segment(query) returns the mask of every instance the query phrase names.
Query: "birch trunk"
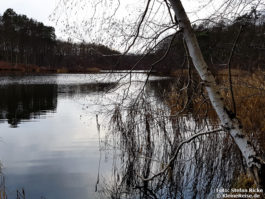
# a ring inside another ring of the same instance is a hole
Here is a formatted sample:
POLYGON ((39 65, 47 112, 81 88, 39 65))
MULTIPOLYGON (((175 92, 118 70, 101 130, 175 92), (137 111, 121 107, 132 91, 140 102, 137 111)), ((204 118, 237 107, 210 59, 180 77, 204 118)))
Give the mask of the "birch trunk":
POLYGON ((230 134, 234 140, 241 152, 257 184, 264 188, 265 186, 264 179, 265 181, 265 163, 257 154, 254 147, 249 140, 248 137, 246 137, 239 120, 228 113, 228 110, 225 106, 222 98, 220 94, 220 89, 219 89, 214 77, 204 59, 194 32, 191 26, 191 24, 187 15, 180 0, 169 0, 170 3, 175 13, 177 19, 180 26, 183 30, 183 34, 191 57, 194 65, 202 80, 205 85, 210 100, 212 105, 216 112, 220 120, 222 125, 230 134))

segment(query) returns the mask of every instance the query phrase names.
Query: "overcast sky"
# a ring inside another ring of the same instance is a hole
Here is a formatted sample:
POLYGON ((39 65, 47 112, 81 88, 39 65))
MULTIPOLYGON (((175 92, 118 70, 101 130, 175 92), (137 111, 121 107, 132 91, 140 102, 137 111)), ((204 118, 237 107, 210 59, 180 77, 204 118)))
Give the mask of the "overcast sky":
POLYGON ((24 14, 28 16, 30 18, 36 19, 38 21, 42 22, 46 25, 53 25, 53 23, 49 21, 48 17, 53 11, 58 1, 59 0, 0 0, 0 14, 2 15, 5 10, 9 8, 12 8, 16 13, 20 14, 24 14))
MULTIPOLYGON (((2 15, 6 9, 11 8, 18 14, 24 14, 30 18, 32 18, 47 25, 55 27, 57 38, 62 39, 66 39, 69 37, 74 39, 78 38, 77 42, 78 41, 84 40, 89 42, 94 41, 112 46, 113 45, 105 42, 107 40, 112 43, 116 44, 114 40, 113 41, 109 39, 114 37, 107 35, 104 37, 107 38, 103 42, 103 35, 96 30, 94 34, 93 30, 86 31, 87 28, 94 27, 91 25, 78 24, 84 19, 89 19, 88 13, 92 13, 91 7, 98 1, 88 0, 83 1, 81 0, 71 0, 77 2, 76 9, 66 11, 60 3, 58 10, 54 11, 60 0, 0 0, 0 14, 2 15), (81 37, 76 33, 75 34, 69 33, 71 29, 67 25, 65 22, 67 22, 71 25, 76 25, 80 31, 78 30, 75 32, 81 32, 81 37), (55 20, 53 21, 49 20, 49 16, 53 13, 56 13, 55 20), (55 24, 55 21, 60 18, 59 23, 55 24), (64 32, 65 27, 70 30, 64 32), (91 35, 95 35, 96 39, 91 37, 91 35), (86 7, 82 10, 82 6, 86 7)), ((121 3, 121 8, 118 13, 118 17, 125 17, 125 20, 127 23, 129 18, 138 18, 140 15, 131 14, 140 9, 145 7, 146 1, 144 0, 134 1, 136 0, 126 0, 120 2, 126 5, 123 6, 121 3), (141 2, 144 2, 142 6, 141 2)), ((184 0, 185 6, 188 9, 195 7, 196 3, 192 0, 184 0)), ((104 13, 105 10, 99 9, 99 11, 104 13)), ((114 32, 118 30, 112 27, 114 32)), ((107 2, 111 5, 111 1, 107 2)), ((96 22, 95 27, 98 26, 96 22)))
MULTIPOLYGON (((92 36, 98 37, 98 42, 104 44, 104 35, 97 30, 97 26, 103 26, 105 22, 101 15, 97 15, 97 21, 94 17, 90 18, 93 12, 93 5, 97 5, 98 0, 70 0, 64 2, 76 2, 73 4, 69 4, 68 8, 70 7, 74 9, 67 9, 67 6, 58 5, 58 10, 54 11, 60 0, 0 0, 0 13, 1 16, 6 9, 11 8, 18 14, 24 14, 31 18, 44 23, 46 25, 55 27, 57 38, 67 39, 69 37, 71 38, 88 41, 88 42, 97 40, 90 37, 92 36), (50 21, 49 17, 53 12, 55 15, 54 21, 50 21), (99 19, 103 20, 102 24, 98 23, 99 19), (94 19, 94 24, 89 21, 90 19, 94 19), (76 26, 77 28, 72 28, 69 26, 76 26), (55 21, 59 21, 56 25, 55 21), (96 31, 93 32, 92 27, 96 31), (67 28, 67 31, 63 30, 67 28), (70 33, 71 29, 73 33, 70 33)), ((206 0, 183 0, 184 6, 191 20, 201 19, 206 17, 212 13, 218 11, 218 3, 220 4, 223 0, 213 0, 214 3, 208 5, 206 0)), ((120 19, 124 23, 129 23, 140 17, 138 10, 143 11, 145 3, 142 6, 141 2, 146 2, 146 0, 122 0, 121 3, 126 4, 126 6, 121 5, 119 10, 117 13, 117 19, 120 19)), ((107 32, 112 31, 113 35, 106 35, 105 38, 115 44, 116 41, 112 40, 113 36, 119 37, 119 30, 123 30, 119 27, 115 27, 109 23, 107 26, 108 30, 104 29, 104 34, 110 34, 107 32)), ((112 10, 110 7, 100 8, 97 9, 97 13, 109 13, 115 10, 115 2, 112 10)), ((155 14, 154 15, 158 16, 159 20, 165 21, 161 16, 165 13, 155 14)), ((111 4, 115 1, 106 1, 106 4, 111 4)), ((259 0, 253 0, 254 2, 259 0)))

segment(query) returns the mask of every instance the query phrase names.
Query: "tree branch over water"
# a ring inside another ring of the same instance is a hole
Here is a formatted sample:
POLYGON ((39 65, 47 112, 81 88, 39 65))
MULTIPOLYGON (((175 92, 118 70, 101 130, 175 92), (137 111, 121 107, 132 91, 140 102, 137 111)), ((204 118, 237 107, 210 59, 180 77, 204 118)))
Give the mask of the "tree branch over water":
MULTIPOLYGON (((230 27, 228 24, 235 23, 239 20, 240 16, 247 17, 243 15, 247 13, 254 7, 256 10, 259 6, 263 6, 264 2, 260 0, 232 1, 234 0, 215 1, 213 0, 207 1, 214 9, 210 9, 205 3, 201 4, 202 11, 209 12, 209 23, 203 26, 197 28, 191 25, 190 19, 192 14, 198 18, 197 13, 186 12, 182 3, 186 1, 174 0, 162 1, 150 0, 141 2, 141 9, 134 9, 141 12, 135 12, 134 22, 128 19, 131 19, 129 14, 126 14, 122 21, 118 25, 119 29, 113 29, 114 34, 121 34, 125 40, 120 40, 125 48, 124 52, 128 54, 131 49, 136 53, 149 52, 146 50, 150 49, 165 37, 171 34, 172 28, 157 37, 156 36, 163 27, 178 24, 178 26, 174 26, 174 32, 178 29, 182 30, 186 45, 183 50, 179 51, 178 48, 183 48, 183 46, 178 46, 172 50, 177 53, 171 55, 176 59, 173 55, 178 56, 177 52, 185 52, 186 46, 189 55, 196 70, 198 78, 197 83, 191 81, 191 71, 188 67, 188 81, 187 86, 180 88, 176 86, 177 94, 178 110, 185 105, 184 110, 189 108, 187 103, 193 101, 199 102, 194 99, 197 94, 203 96, 204 100, 203 104, 209 101, 216 117, 221 126, 229 133, 242 154, 247 165, 254 175, 257 185, 265 186, 265 184, 262 180, 265 174, 265 165, 250 139, 248 138, 246 130, 242 126, 241 121, 230 113, 229 106, 226 104, 221 92, 220 86, 216 80, 212 69, 206 59, 214 52, 208 53, 215 50, 206 48, 204 52, 197 38, 202 38, 209 37, 207 30, 215 32, 220 30, 223 31, 225 26, 230 27), (186 102, 181 96, 184 89, 188 90, 186 94, 188 99, 186 102), (212 26, 213 22, 219 22, 220 26, 212 26), (125 27, 131 30, 126 32, 121 27, 125 27), (194 90, 202 87, 201 92, 194 90), (163 23, 162 16, 166 16, 163 23), (229 23, 225 18, 229 18, 229 23), (172 13, 175 14, 174 20, 172 13), (192 89, 190 83, 194 87, 192 89), (208 97, 204 97, 207 93, 208 97), (157 10, 160 12, 155 12, 157 10)), ((229 66, 230 82, 230 90, 233 102, 234 112, 237 112, 233 91, 231 76, 231 67, 229 66)), ((237 38, 231 51, 228 65, 230 64, 238 38, 237 38)), ((152 148, 148 140, 146 141, 147 153, 153 153, 152 148)), ((165 56, 169 53, 163 47, 167 45, 168 40, 164 40, 164 46, 160 48, 160 53, 165 50, 165 56)), ((205 124, 207 125, 208 105, 204 115, 205 124)), ((136 133, 130 131, 137 130, 130 126, 129 131, 123 131, 120 133, 136 133)), ((144 92, 140 89, 136 95, 136 101, 138 101, 140 93, 144 92)), ((145 127, 149 129, 148 136, 151 132, 149 122, 145 127)), ((153 113, 149 113, 144 117, 152 118, 153 113)), ((183 78, 178 85, 185 86, 183 78)), ((179 140, 176 137, 172 145, 177 144, 179 140)), ((190 141, 189 140, 181 142, 181 146, 190 141)), ((221 56, 226 57, 225 51, 221 56)), ((215 59, 219 59, 218 52, 215 59)), ((147 168, 146 173, 151 171, 147 168)), ((170 162, 174 160, 174 155, 170 162)), ((195 138, 201 135, 199 133, 195 138)), ((132 135, 123 135, 127 137, 132 135)), ((137 110, 134 114, 138 114, 137 110)), ((177 116, 175 119, 179 119, 177 116)), ((127 97, 126 93, 124 96, 127 97)))
POLYGON ((176 159, 182 146, 185 144, 190 142, 196 138, 205 135, 210 135, 208 134, 218 133, 224 131, 223 129, 215 129, 215 130, 199 133, 197 133, 189 138, 181 142, 178 146, 173 156, 165 166, 162 170, 152 176, 148 178, 145 178, 140 175, 138 176, 144 181, 150 181, 159 176, 165 173, 171 166, 176 159))

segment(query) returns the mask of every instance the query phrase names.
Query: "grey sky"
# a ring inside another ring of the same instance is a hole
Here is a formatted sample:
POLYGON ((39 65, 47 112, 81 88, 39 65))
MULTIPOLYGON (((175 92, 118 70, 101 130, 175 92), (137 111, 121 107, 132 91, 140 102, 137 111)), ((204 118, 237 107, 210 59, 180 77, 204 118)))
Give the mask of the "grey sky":
POLYGON ((49 21, 48 17, 53 11, 55 7, 58 0, 0 0, 0 14, 2 15, 5 10, 9 8, 12 8, 16 13, 20 14, 24 14, 28 16, 30 18, 32 18, 44 23, 46 25, 54 25, 53 23, 49 21))
MULTIPOLYGON (((9 8, 12 8, 16 13, 20 14, 24 14, 28 16, 30 18, 36 19, 38 21, 42 22, 46 25, 54 26, 56 28, 56 32, 58 36, 60 36, 59 27, 55 25, 55 23, 49 20, 49 15, 52 14, 56 6, 60 0, 0 0, 0 14, 2 15, 5 10, 9 8)), ((185 3, 187 8, 191 7, 193 1, 189 0, 185 0, 184 3, 185 3)), ((134 4, 135 1, 133 0, 126 0, 127 5, 134 4)), ((71 18, 74 18, 76 21, 75 16, 71 15, 71 18)), ((80 1, 80 4, 82 4, 82 1, 80 1)), ((141 3, 138 2, 136 5, 141 3)), ((81 14, 85 16, 87 15, 83 14, 81 14)), ((125 9, 124 12, 126 12, 125 9)), ((81 13, 83 13, 82 10, 81 13)), ((87 1, 90 2, 92 1, 87 1)))
MULTIPOLYGON (((16 13, 20 14, 24 14, 28 16, 28 17, 44 23, 45 25, 49 25, 55 27, 56 31, 56 35, 59 37, 62 37, 62 32, 60 32, 60 29, 62 29, 63 24, 59 24, 55 25, 55 23, 49 20, 49 15, 52 14, 55 8, 59 1, 60 0, 0 0, 0 14, 2 15, 5 10, 9 8, 12 8, 16 13)), ((136 1, 132 0, 125 1, 129 4, 132 4, 136 1)), ((76 20, 75 16, 71 15, 71 18, 73 18, 73 20, 76 20)), ((189 0, 187 1, 190 2, 189 0)), ((81 5, 81 0, 80 3, 81 5)), ((79 15, 80 17, 80 12, 79 15)))
MULTIPOLYGON (((8 8, 11 8, 19 14, 24 14, 31 18, 44 23, 45 25, 49 25, 55 27, 57 37, 66 39, 66 38, 70 37, 74 39, 79 38, 88 42, 93 41, 100 43, 105 43, 105 40, 109 41, 108 45, 116 44, 119 41, 124 44, 122 39, 114 40, 113 36, 122 37, 118 34, 122 27, 112 25, 116 21, 109 22, 102 16, 111 14, 115 9, 115 1, 106 1, 107 6, 99 7, 97 9, 97 19, 96 21, 93 15, 93 4, 95 6, 99 0, 75 0, 61 1, 61 3, 55 13, 54 21, 49 20, 49 15, 52 14, 57 5, 60 0, 0 0, 0 15, 8 8), (100 27, 103 31, 101 33, 97 30, 98 26, 106 26, 105 22, 108 22, 107 27, 104 29, 100 27), (68 2, 68 7, 62 4, 62 2, 68 2), (108 7, 108 4, 112 5, 113 7, 108 7), (99 23, 100 19, 102 20, 102 24, 99 23), (56 20, 58 23, 54 24, 56 20), (91 21, 92 18, 95 22, 91 21), (71 2, 75 2, 72 5, 71 2), (92 38, 93 36, 97 38, 92 38)), ((192 21, 198 19, 207 18, 211 13, 215 13, 219 11, 218 8, 223 0, 200 0, 196 1, 192 0, 183 0, 183 3, 186 10, 192 21), (208 5, 207 2, 213 2, 208 5)), ((127 23, 135 21, 140 15, 138 11, 143 10, 146 0, 121 0, 121 5, 116 17, 117 17, 119 23, 127 23), (123 7, 122 3, 125 4, 123 7)), ((165 11, 159 14, 154 12, 154 15, 163 22, 164 18, 159 18, 168 11, 165 11)), ((232 13, 233 10, 225 10, 228 12, 225 16, 232 13)), ((133 31, 128 30, 128 35, 133 31)), ((255 2, 259 0, 252 0, 255 2)))

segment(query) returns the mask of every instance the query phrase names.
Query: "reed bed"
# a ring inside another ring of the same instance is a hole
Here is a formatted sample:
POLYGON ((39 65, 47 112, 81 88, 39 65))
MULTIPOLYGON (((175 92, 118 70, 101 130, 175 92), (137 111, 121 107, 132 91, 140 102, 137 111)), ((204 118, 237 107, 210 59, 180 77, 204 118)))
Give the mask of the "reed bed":
MULTIPOLYGON (((233 90, 236 108, 236 115, 242 123, 245 132, 255 145, 259 147, 259 151, 265 151, 265 71, 259 70, 252 72, 236 69, 231 71, 233 90)), ((190 73, 191 75, 192 80, 186 77, 189 73, 188 71, 179 71, 174 73, 178 80, 179 79, 169 96, 167 102, 171 109, 172 115, 180 114, 178 115, 189 115, 194 118, 199 122, 207 120, 209 122, 214 125, 218 125, 219 120, 211 105, 206 92, 199 78, 195 72, 190 73)), ((230 89, 229 76, 227 70, 219 70, 215 76, 217 81, 221 89, 221 94, 225 102, 232 115, 234 109, 230 89)))

